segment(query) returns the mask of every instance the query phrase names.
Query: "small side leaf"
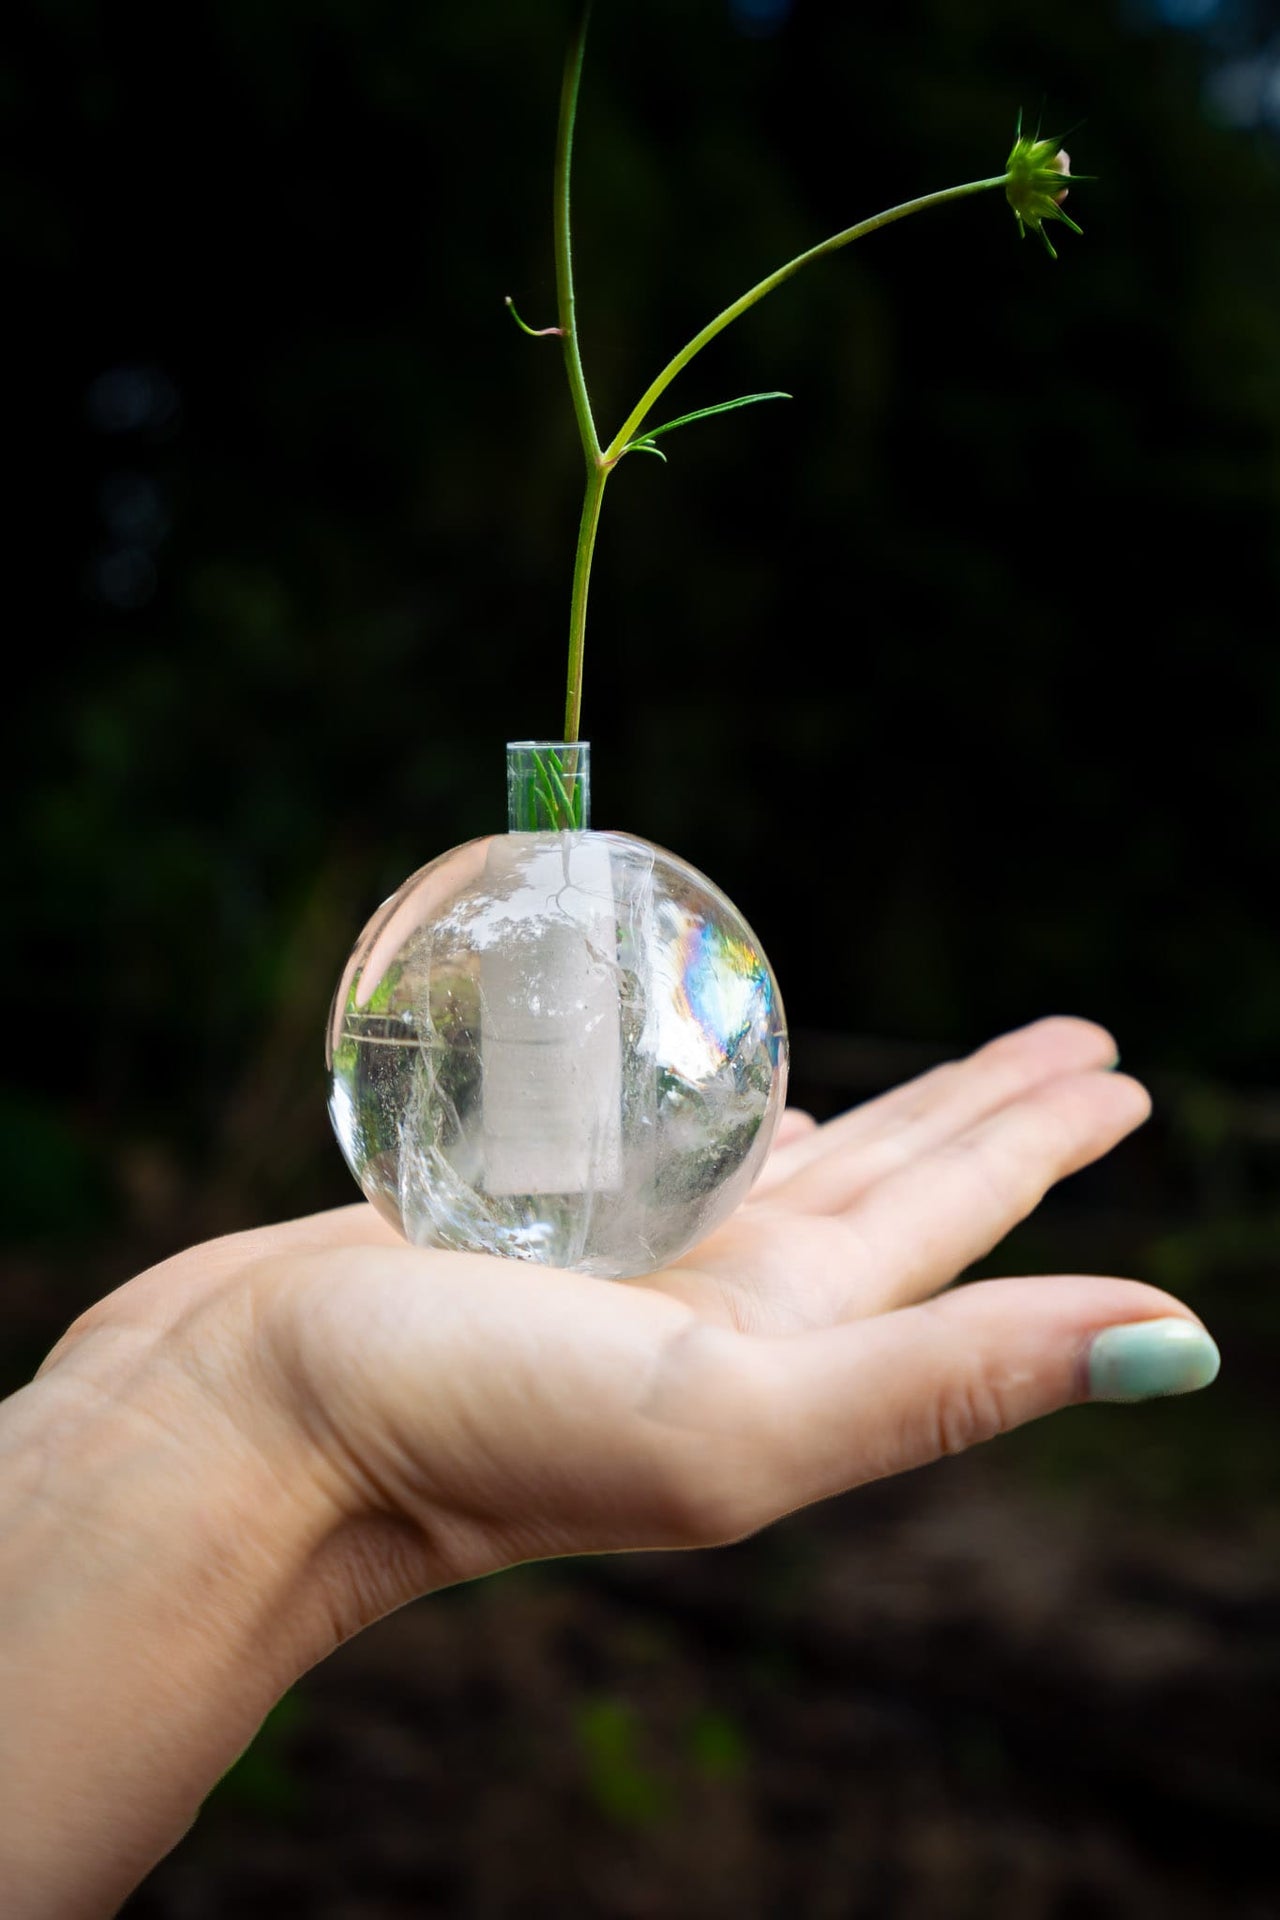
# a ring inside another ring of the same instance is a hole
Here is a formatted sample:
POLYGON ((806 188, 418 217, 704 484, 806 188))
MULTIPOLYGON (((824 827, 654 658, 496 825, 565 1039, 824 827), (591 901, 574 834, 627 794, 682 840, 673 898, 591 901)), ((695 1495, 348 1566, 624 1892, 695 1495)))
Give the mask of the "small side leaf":
POLYGON ((659 435, 695 421, 741 408, 758 402, 776 399, 790 399, 792 395, 778 391, 751 394, 694 411, 646 431, 643 440, 631 443, 631 447, 643 446, 646 450, 659 451, 647 445, 659 435))
POLYGON ((524 334, 533 338, 553 336, 563 338, 563 330, 558 324, 539 329, 529 326, 521 317, 516 309, 513 299, 509 296, 504 296, 504 304, 516 324, 524 334))
POLYGON ((667 455, 659 448, 653 444, 650 436, 645 436, 628 444, 623 450, 623 454, 635 451, 641 451, 653 454, 665 463, 667 462, 667 455))

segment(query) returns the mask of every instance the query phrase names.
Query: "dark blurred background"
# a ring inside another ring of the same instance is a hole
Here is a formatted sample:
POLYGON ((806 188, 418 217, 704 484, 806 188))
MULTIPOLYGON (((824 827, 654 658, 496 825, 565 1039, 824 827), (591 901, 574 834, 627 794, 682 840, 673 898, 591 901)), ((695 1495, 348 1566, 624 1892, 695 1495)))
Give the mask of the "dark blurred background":
MULTIPOLYGON (((920 216, 805 271, 715 343, 675 387, 660 416, 775 387, 795 398, 694 427, 618 471, 607 496, 589 623, 584 732, 595 744, 595 823, 647 835, 708 871, 748 915, 776 966, 794 1033, 794 1096, 823 1116, 1044 1011, 1106 1021, 1158 1102, 1149 1128, 1057 1194, 981 1270, 1130 1272, 1180 1291, 1221 1340, 1224 1378, 1201 1400, 1067 1413, 974 1456, 847 1497, 723 1552, 535 1567, 406 1608, 302 1682, 127 1912, 140 1920, 266 1915, 989 1917, 1280 1915, 1275 1270, 1280 1249, 1280 646, 1280 24, 1270 0, 910 0, 879 10, 792 0, 598 0, 587 59, 575 174, 580 327, 589 380, 606 435, 665 358, 727 301, 786 257, 887 204, 1002 168, 1019 110, 1067 141, 1077 172, 1055 264, 995 194, 920 216)), ((548 2, 10 0, 0 32, 0 221, 8 291, 6 729, 15 796, 0 856, 9 911, 3 1388, 21 1385, 69 1319, 111 1284, 199 1236, 354 1197, 325 1120, 320 1036, 332 986, 368 913, 414 866, 504 821, 503 742, 558 733, 580 462, 557 343, 520 337, 502 297, 538 326, 554 320, 550 161, 568 7, 548 2)))

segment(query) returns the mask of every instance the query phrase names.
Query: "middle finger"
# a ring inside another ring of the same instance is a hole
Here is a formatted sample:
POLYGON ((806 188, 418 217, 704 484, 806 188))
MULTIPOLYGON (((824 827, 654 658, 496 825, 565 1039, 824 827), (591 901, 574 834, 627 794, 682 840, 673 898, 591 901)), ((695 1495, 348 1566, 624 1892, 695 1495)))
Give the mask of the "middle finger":
POLYGON ((1117 1056, 1114 1039, 1105 1029, 1080 1019, 1053 1017, 1000 1037, 960 1061, 948 1062, 774 1150, 752 1194, 803 1213, 828 1213, 844 1209, 857 1193, 1026 1094, 1029 1090, 1069 1074, 1114 1067, 1117 1056))

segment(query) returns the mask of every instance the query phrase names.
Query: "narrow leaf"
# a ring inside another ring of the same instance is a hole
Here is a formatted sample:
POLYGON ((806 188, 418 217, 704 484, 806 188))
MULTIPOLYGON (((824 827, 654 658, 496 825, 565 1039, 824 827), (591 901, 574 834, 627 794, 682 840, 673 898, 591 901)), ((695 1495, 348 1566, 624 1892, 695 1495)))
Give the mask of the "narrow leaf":
POLYGON ((556 800, 545 761, 540 757, 535 757, 535 821, 537 816, 537 805, 540 804, 547 818, 547 828, 555 828, 556 800))
POLYGON ((650 438, 646 437, 629 443, 623 450, 624 453, 639 451, 650 453, 658 457, 666 464, 667 456, 662 450, 653 445, 650 438))
MULTIPOLYGON (((781 398, 790 399, 791 395, 783 392, 773 391, 752 394, 697 410, 669 421, 655 428, 647 429, 644 438, 645 442, 651 441, 659 435, 695 421, 734 410, 757 402, 781 398)), ((634 447, 643 442, 632 442, 634 447)))
POLYGON ((545 763, 548 779, 554 790, 555 805, 552 810, 553 822, 562 827, 574 818, 574 810, 573 801, 566 789, 557 756, 551 754, 545 763))

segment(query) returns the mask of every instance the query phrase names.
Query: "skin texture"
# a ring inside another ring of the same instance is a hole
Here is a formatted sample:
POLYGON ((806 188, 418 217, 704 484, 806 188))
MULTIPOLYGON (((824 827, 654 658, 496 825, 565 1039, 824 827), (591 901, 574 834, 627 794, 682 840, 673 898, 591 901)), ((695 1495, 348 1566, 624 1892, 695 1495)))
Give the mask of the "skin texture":
POLYGON ((1087 1396, 1089 1342, 1102 1328, 1191 1313, 1175 1299, 1131 1280, 1067 1276, 949 1285, 1028 1214, 1055 1182, 1099 1158, 1148 1116, 1145 1090, 1118 1071, 1112 1037, 1089 1022, 1055 1017, 1019 1031, 820 1127, 792 1112, 753 1194, 724 1227, 665 1273, 613 1283, 479 1256, 410 1249, 362 1205, 195 1246, 117 1289, 74 1324, 31 1385, 0 1406, 0 1907, 9 1920, 72 1920, 111 1913, 187 1828, 206 1794, 289 1684, 351 1634, 418 1594, 531 1559, 608 1550, 708 1546, 740 1538, 799 1506, 963 1448, 1087 1396))

